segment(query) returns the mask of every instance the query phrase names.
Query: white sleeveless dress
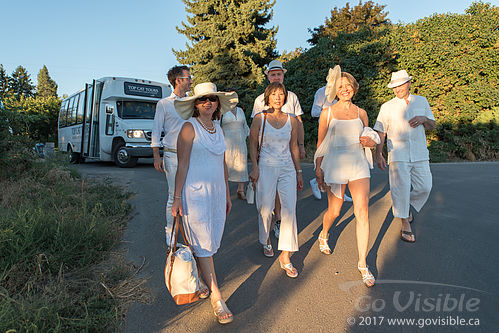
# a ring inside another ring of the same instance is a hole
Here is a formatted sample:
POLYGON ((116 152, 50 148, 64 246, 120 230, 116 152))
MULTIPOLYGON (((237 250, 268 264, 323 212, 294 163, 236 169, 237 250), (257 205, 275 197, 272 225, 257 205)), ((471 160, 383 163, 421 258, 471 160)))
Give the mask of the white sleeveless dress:
POLYGON ((218 122, 213 122, 217 133, 209 134, 194 117, 188 120, 193 125, 195 133, 190 158, 190 163, 182 193, 184 216, 184 224, 187 238, 197 257, 209 257, 216 253, 220 245, 226 218, 226 188, 224 174, 224 153, 226 149, 224 135, 218 122))
POLYGON ((248 181, 247 158, 247 150, 246 139, 249 134, 249 129, 246 120, 244 112, 241 108, 236 107, 236 115, 231 112, 226 112, 222 118, 221 125, 224 131, 227 149, 225 153, 227 169, 228 169, 229 181, 234 182, 244 182, 248 181))
POLYGON ((363 131, 364 127, 362 120, 358 117, 354 119, 345 120, 335 119, 332 115, 332 111, 329 107, 328 122, 328 130, 324 139, 316 153, 315 158, 323 156, 321 167, 324 173, 324 182, 329 186, 336 197, 341 198, 341 188, 340 184, 347 184, 348 182, 370 177, 369 164, 362 146, 360 142, 360 137, 363 131), (332 118, 329 122, 330 114, 332 118))

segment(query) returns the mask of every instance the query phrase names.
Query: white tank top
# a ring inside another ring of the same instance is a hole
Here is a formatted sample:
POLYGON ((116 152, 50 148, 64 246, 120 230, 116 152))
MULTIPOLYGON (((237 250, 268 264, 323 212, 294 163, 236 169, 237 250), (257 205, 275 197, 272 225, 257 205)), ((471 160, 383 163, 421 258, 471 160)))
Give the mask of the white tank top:
MULTIPOLYGON (((292 127, 290 117, 288 114, 285 125, 279 129, 274 128, 270 123, 266 122, 263 140, 260 153, 260 159, 258 163, 273 166, 277 166, 288 165, 292 161, 290 149, 290 140, 292 127)), ((260 127, 259 140, 260 140, 265 118, 266 117, 262 117, 262 123, 260 127)))

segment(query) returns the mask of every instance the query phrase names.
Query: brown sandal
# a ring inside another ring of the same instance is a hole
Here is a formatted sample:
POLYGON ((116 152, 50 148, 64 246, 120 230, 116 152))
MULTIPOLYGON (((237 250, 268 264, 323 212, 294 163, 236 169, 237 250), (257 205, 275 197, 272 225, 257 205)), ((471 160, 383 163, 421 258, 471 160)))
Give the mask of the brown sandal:
POLYGON ((237 190, 237 197, 242 200, 247 200, 244 190, 237 190))
POLYGON ((401 240, 402 240, 409 243, 415 243, 415 240, 410 240, 404 237, 404 235, 407 236, 411 237, 415 235, 414 234, 412 231, 407 231, 401 230, 401 237, 400 235, 401 240))

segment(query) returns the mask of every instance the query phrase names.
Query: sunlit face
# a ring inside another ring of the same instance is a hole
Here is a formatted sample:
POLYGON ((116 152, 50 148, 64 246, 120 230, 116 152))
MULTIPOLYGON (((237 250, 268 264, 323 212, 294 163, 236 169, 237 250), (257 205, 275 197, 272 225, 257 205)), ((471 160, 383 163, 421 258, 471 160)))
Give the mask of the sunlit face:
POLYGON ((268 72, 267 76, 270 83, 279 82, 279 83, 283 83, 284 77, 284 71, 279 69, 277 70, 272 70, 268 72))
POLYGON ((283 104, 284 104, 285 96, 284 91, 280 89, 275 89, 269 96, 269 105, 271 108, 278 109, 282 108, 283 104))
POLYGON ((346 77, 341 77, 336 86, 337 90, 337 96, 340 101, 346 101, 351 100, 354 95, 355 92, 353 87, 346 77))
POLYGON ((201 114, 212 115, 216 110, 218 106, 218 97, 215 95, 206 95, 208 96, 203 96, 195 100, 195 106, 199 112, 201 114))
POLYGON ((393 88, 393 91, 397 97, 401 99, 405 99, 409 97, 409 93, 411 82, 409 81, 399 86, 393 88))
POLYGON ((189 71, 187 70, 183 70, 182 73, 183 74, 179 77, 177 77, 176 85, 181 91, 186 92, 190 91, 192 82, 192 78, 189 71))

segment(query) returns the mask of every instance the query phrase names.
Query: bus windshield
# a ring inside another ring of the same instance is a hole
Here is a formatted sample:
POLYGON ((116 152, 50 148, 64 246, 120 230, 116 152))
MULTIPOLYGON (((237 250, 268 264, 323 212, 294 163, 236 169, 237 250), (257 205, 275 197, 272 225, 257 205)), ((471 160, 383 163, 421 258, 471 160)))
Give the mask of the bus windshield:
POLYGON ((156 102, 134 101, 117 101, 117 108, 118 116, 123 119, 154 119, 156 104, 156 102))

